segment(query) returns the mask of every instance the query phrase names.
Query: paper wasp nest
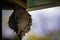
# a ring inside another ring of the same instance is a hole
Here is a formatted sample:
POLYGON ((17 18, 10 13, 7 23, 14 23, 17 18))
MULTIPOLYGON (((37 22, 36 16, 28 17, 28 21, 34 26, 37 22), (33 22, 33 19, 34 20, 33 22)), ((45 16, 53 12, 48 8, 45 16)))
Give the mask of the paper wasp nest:
POLYGON ((18 36, 22 36, 26 34, 24 33, 27 33, 30 29, 30 27, 32 23, 31 15, 29 14, 28 13, 26 10, 22 9, 18 10, 15 10, 9 18, 9 19, 8 23, 10 28, 14 30, 17 34, 18 36))

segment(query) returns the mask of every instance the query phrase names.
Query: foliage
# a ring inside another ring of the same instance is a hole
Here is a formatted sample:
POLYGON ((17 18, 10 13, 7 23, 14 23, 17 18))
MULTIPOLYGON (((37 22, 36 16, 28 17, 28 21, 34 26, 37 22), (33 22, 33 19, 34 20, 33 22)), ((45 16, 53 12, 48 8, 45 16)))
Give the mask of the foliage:
POLYGON ((16 35, 13 40, 20 40, 18 36, 16 35))

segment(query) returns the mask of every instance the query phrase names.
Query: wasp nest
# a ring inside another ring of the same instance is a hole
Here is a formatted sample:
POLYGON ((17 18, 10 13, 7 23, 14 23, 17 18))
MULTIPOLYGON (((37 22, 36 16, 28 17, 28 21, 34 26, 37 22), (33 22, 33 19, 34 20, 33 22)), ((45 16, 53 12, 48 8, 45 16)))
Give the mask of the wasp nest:
POLYGON ((30 29, 30 27, 32 23, 31 15, 25 10, 23 9, 19 9, 21 10, 15 10, 11 15, 9 18, 9 19, 8 23, 10 28, 14 30, 17 34, 17 35, 22 36, 26 34, 24 33, 27 33, 30 29))

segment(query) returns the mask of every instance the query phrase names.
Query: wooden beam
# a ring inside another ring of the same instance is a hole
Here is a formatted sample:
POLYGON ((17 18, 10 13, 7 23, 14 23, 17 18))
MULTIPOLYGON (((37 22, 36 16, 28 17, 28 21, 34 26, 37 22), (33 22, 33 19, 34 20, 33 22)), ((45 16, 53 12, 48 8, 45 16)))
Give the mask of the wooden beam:
POLYGON ((19 6, 24 7, 22 8, 27 8, 27 4, 20 0, 7 0, 10 2, 18 5, 19 6))
POLYGON ((56 3, 60 2, 60 0, 49 0, 47 1, 54 2, 58 2, 56 3))
POLYGON ((56 1, 52 0, 54 1, 50 0, 49 1, 54 3, 50 4, 40 6, 29 8, 25 9, 28 11, 31 11, 36 10, 48 8, 58 6, 60 6, 60 1, 54 0, 56 1))

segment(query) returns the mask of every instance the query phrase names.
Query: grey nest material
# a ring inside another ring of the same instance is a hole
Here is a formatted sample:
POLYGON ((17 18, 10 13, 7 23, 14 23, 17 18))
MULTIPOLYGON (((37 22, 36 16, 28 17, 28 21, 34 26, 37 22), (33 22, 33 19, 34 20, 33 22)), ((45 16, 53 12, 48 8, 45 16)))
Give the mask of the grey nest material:
POLYGON ((23 9, 19 9, 21 10, 15 10, 11 15, 9 18, 8 24, 10 28, 14 30, 20 38, 24 35, 26 34, 24 33, 27 33, 30 29, 30 27, 32 23, 31 15, 25 10, 23 9))

